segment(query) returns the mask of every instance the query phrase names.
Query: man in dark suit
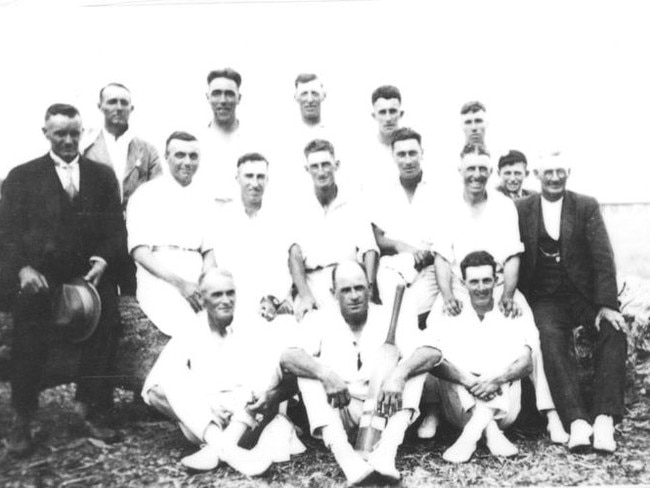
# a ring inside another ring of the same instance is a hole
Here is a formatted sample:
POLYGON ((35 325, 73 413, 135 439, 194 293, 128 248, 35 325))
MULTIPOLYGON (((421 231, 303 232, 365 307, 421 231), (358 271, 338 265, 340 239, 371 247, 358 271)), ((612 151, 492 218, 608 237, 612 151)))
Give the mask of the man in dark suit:
POLYGON ((598 203, 594 198, 566 191, 566 183, 571 171, 558 152, 543 158, 534 173, 541 183, 542 195, 534 195, 515 202, 519 215, 520 233, 525 246, 520 273, 519 286, 531 305, 539 331, 546 373, 553 399, 563 422, 570 427, 569 449, 582 450, 591 447, 590 437, 593 433, 593 449, 612 453, 616 447, 613 424, 624 412, 625 359, 626 355, 625 322, 618 309, 616 275, 613 253, 598 203), (598 336, 594 351, 595 369, 592 410, 588 412, 580 395, 575 359, 570 352, 572 329, 579 325, 595 327, 598 336))
POLYGON ((80 276, 95 286, 101 298, 101 315, 98 327, 90 338, 82 344, 77 383, 78 408, 84 417, 84 424, 89 435, 104 440, 114 440, 116 432, 102 424, 112 399, 112 389, 107 377, 114 353, 119 323, 115 285, 111 265, 125 249, 125 232, 116 177, 110 168, 80 156, 79 147, 82 125, 78 110, 71 105, 55 104, 47 109, 43 131, 51 146, 50 152, 44 156, 14 168, 4 181, 0 212, 0 292, 11 296, 14 331, 12 351, 12 405, 15 412, 14 422, 8 437, 9 451, 17 455, 27 454, 31 448, 30 424, 37 408, 43 368, 51 344, 60 339, 51 323, 51 295, 58 286, 80 276))

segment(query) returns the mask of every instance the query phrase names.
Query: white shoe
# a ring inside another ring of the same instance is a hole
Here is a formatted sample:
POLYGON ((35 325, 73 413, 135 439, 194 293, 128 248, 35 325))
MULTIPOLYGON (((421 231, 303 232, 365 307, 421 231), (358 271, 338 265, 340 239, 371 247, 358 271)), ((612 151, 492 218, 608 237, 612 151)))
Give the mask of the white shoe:
POLYGON ((374 472, 374 468, 367 462, 363 458, 360 454, 353 450, 350 445, 350 449, 340 450, 336 449, 331 449, 334 456, 345 476, 349 486, 356 486, 361 484, 369 478, 374 472))
POLYGON ((554 410, 549 410, 547 413, 547 425, 546 429, 549 434, 551 442, 557 444, 566 444, 569 440, 569 434, 565 431, 561 421, 556 411, 554 410))
POLYGON ((221 455, 222 460, 241 473, 247 476, 259 476, 268 470, 272 463, 272 460, 266 454, 249 450, 236 446, 222 447, 221 455))
POLYGON ((492 455, 503 457, 511 457, 518 454, 518 448, 508 440, 501 430, 497 428, 490 429, 489 436, 486 429, 486 444, 492 455))
POLYGON ((374 474, 374 469, 365 461, 361 460, 363 464, 360 464, 353 468, 348 466, 344 471, 346 478, 348 486, 358 486, 363 484, 370 476, 374 474))
POLYGON ((451 446, 443 453, 442 457, 445 461, 453 463, 464 463, 469 461, 476 449, 476 444, 466 443, 459 443, 458 441, 451 446))
POLYGON ((187 468, 199 471, 208 471, 216 468, 219 464, 220 460, 218 447, 210 444, 205 444, 200 450, 193 454, 185 457, 180 460, 181 464, 187 468))
POLYGON ((288 418, 282 414, 278 414, 266 425, 259 438, 257 444, 253 449, 254 452, 270 458, 272 462, 284 462, 290 460, 291 455, 299 454, 305 451, 306 447, 302 443, 297 437, 294 426, 288 418))
POLYGON ((571 423, 569 440, 568 445, 569 450, 573 452, 583 452, 590 449, 591 445, 590 438, 593 433, 593 430, 589 423, 582 419, 577 419, 571 423))
POLYGON ((440 422, 437 414, 433 412, 429 412, 425 414, 425 415, 420 425, 417 430, 417 435, 419 439, 432 439, 435 435, 440 422))
POLYGON ((617 445, 614 439, 614 426, 612 417, 607 415, 598 415, 594 423, 593 430, 593 448, 598 451, 606 453, 613 453, 616 449, 617 445))
POLYGON ((394 456, 386 455, 380 449, 376 449, 368 455, 367 461, 374 469, 378 473, 393 483, 400 482, 401 476, 395 465, 395 461, 394 456))

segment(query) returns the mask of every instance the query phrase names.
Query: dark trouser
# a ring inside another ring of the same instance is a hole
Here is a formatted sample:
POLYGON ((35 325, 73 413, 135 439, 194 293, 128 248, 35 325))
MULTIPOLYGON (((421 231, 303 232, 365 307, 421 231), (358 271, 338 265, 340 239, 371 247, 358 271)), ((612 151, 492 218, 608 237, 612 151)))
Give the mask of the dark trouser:
MULTIPOLYGON (((33 415, 38 406, 38 398, 42 383, 43 369, 46 363, 50 347, 62 340, 57 334, 50 321, 51 307, 50 295, 46 292, 36 295, 19 295, 15 303, 13 313, 14 322, 11 367, 12 404, 17 413, 33 415)), ((98 287, 102 305, 102 313, 97 328, 91 337, 79 345, 81 354, 77 376, 77 400, 95 408, 109 408, 112 402, 112 390, 110 374, 115 355, 119 328, 119 314, 114 284, 107 280, 98 287)))
POLYGON ((627 346, 624 332, 616 330, 608 321, 601 321, 594 349, 594 367, 593 402, 591 416, 587 412, 580 391, 578 381, 578 364, 572 349, 573 329, 578 326, 594 327, 595 311, 579 295, 568 298, 556 299, 551 298, 532 300, 531 305, 539 332, 545 370, 551 393, 560 417, 567 427, 575 419, 583 419, 589 421, 601 414, 613 416, 615 421, 621 418, 624 412, 625 364, 627 346))
POLYGON ((137 288, 136 273, 136 267, 135 263, 129 254, 126 253, 121 256, 121 260, 119 264, 118 275, 119 294, 122 296, 131 296, 135 297, 137 288))

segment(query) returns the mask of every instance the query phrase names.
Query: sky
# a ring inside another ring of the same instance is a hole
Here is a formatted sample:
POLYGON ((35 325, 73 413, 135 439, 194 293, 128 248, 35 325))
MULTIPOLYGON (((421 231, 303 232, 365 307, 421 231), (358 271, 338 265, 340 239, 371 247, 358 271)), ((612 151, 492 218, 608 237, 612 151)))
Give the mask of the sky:
POLYGON ((371 115, 371 90, 382 84, 395 84, 402 90, 406 124, 422 132, 427 166, 446 178, 458 178, 454 170, 463 141, 459 118, 459 107, 468 100, 479 99, 487 106, 489 122, 487 144, 495 158, 513 148, 523 151, 531 160, 542 151, 560 148, 573 164, 570 188, 596 196, 602 202, 650 202, 649 154, 644 145, 650 131, 650 73, 647 50, 650 43, 647 1, 439 1, 413 0, 193 2, 82 0, 0 0, 0 104, 9 116, 0 118, 4 154, 0 167, 0 178, 16 165, 43 154, 48 148, 41 132, 44 109, 53 102, 71 102, 80 108, 86 127, 99 127, 102 121, 96 106, 99 88, 114 80, 130 86, 136 108, 131 127, 160 148, 172 130, 204 126, 211 116, 205 97, 205 75, 212 69, 231 65, 243 74, 242 99, 238 112, 241 121, 253 121, 271 135, 299 116, 293 96, 293 80, 299 72, 319 73, 327 90, 323 117, 346 134, 349 144, 363 144, 375 128, 371 115))

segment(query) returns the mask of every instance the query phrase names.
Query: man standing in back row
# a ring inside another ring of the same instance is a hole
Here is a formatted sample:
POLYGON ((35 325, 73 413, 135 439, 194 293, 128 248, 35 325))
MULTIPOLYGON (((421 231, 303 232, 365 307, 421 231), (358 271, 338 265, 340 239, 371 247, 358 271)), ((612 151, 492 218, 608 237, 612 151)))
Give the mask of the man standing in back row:
MULTIPOLYGON (((104 127, 96 133, 89 136, 85 142, 89 145, 82 151, 85 157, 105 164, 113 168, 119 183, 123 209, 126 209, 130 197, 140 185, 161 175, 162 169, 158 153, 153 145, 135 136, 129 129, 129 119, 134 109, 129 88, 119 83, 111 83, 100 89, 98 107, 104 116, 104 127)), ((131 258, 126 253, 119 264, 118 283, 121 295, 135 295, 136 287, 135 266, 131 258)))

